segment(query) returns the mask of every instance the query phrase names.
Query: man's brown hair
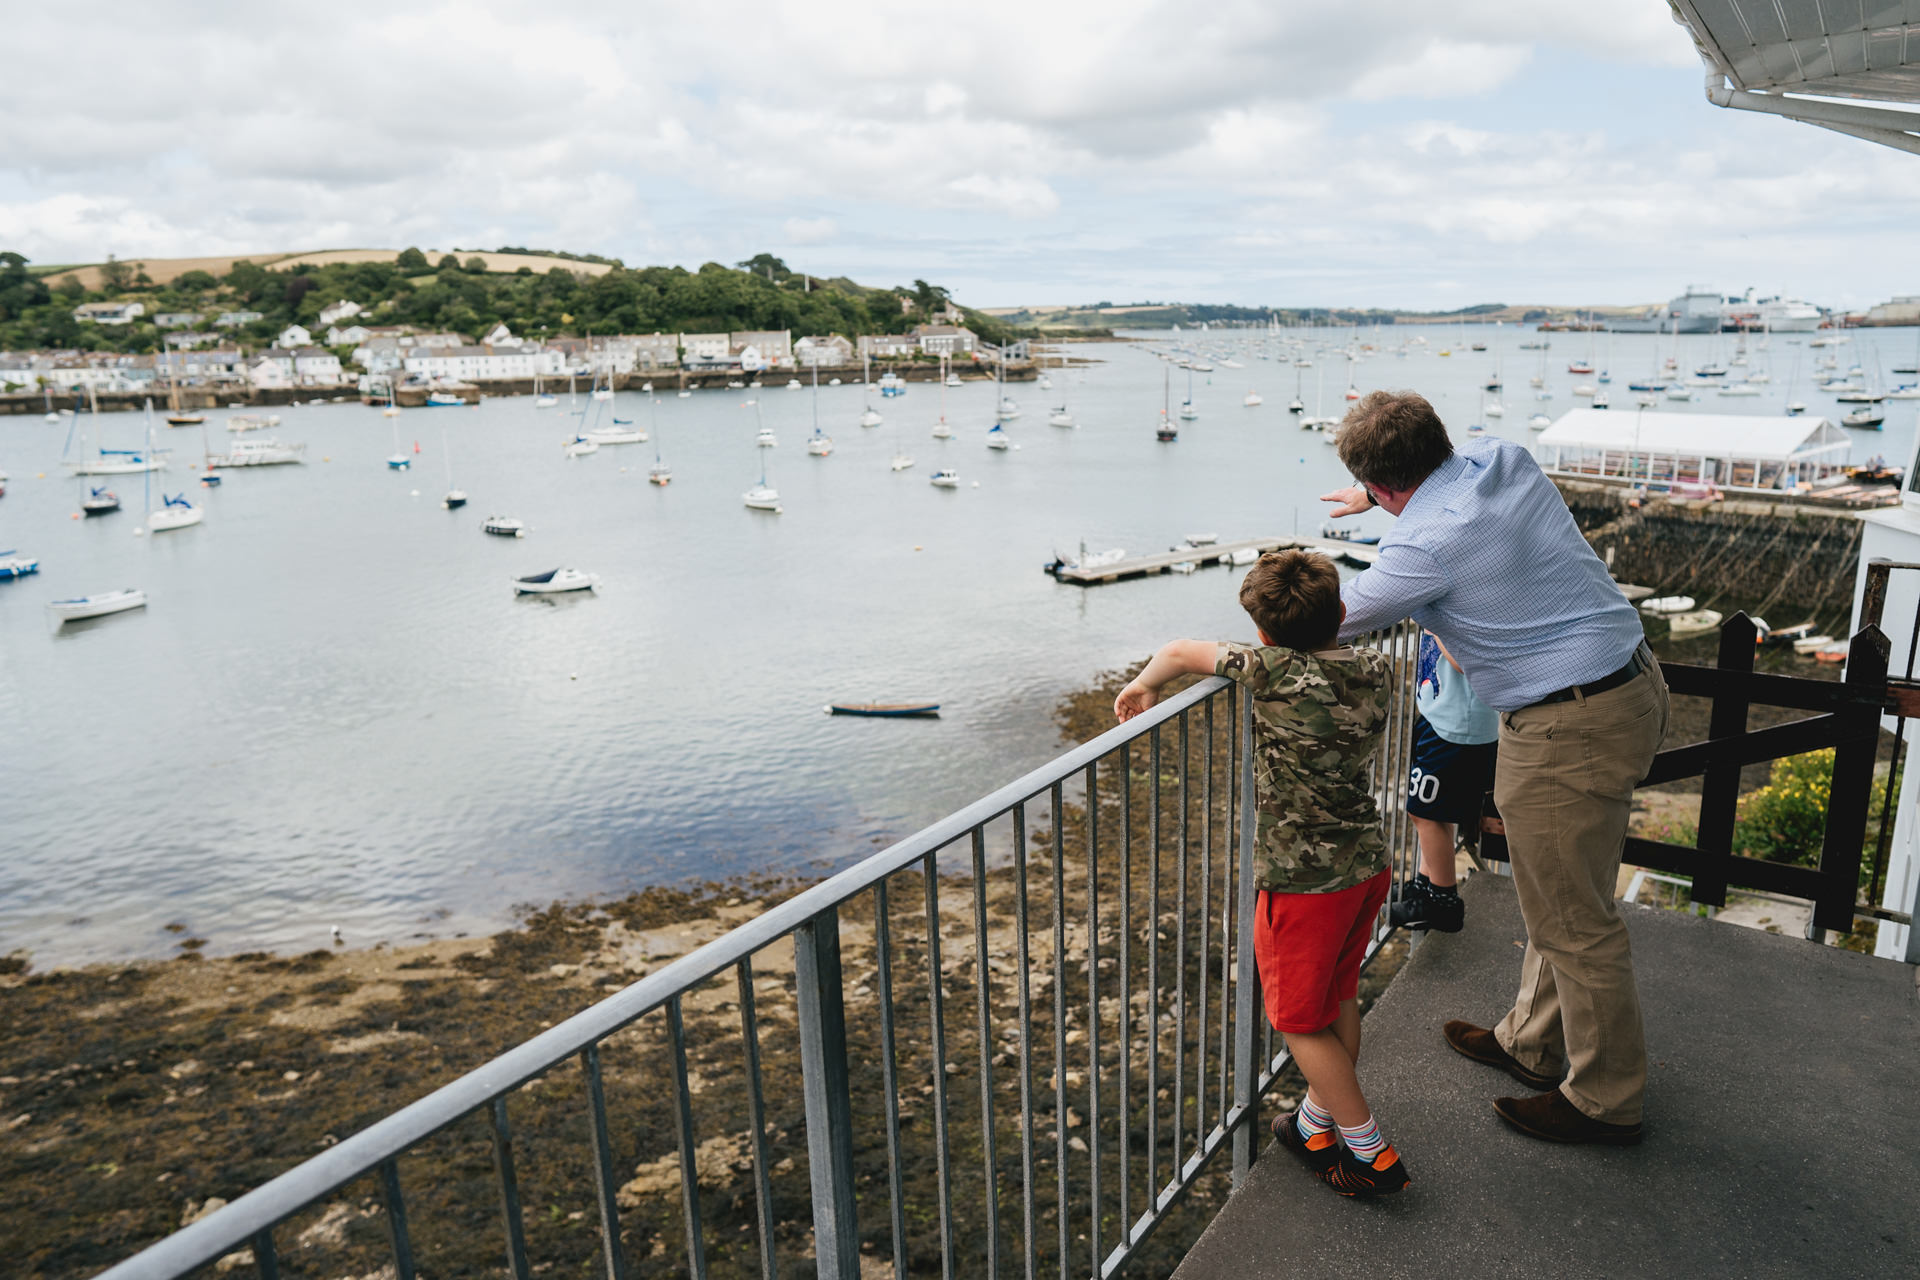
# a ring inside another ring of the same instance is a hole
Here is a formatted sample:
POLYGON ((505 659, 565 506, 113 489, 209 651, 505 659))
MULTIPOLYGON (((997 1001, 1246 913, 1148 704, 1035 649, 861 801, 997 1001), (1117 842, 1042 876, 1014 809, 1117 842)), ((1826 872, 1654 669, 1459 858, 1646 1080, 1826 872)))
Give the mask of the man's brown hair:
POLYGON ((1336 640, 1342 617, 1339 574, 1332 560, 1321 554, 1294 549, 1265 552, 1242 582, 1238 599, 1259 628, 1275 645, 1306 651, 1325 646, 1336 640))
POLYGON ((1445 427, 1429 402, 1418 393, 1373 391, 1351 408, 1339 429, 1337 438, 1339 458, 1360 483, 1401 491, 1412 490, 1454 453, 1445 427))

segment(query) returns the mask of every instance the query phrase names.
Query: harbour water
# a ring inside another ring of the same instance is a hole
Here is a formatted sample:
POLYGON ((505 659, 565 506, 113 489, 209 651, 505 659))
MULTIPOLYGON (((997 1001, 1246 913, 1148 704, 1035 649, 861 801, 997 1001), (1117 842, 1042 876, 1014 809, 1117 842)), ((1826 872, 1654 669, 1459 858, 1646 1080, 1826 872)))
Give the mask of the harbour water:
MULTIPOLYGON (((925 383, 883 402, 881 427, 860 429, 863 387, 821 388, 817 403, 833 456, 806 456, 814 392, 781 386, 659 398, 624 392, 607 410, 651 427, 675 478, 665 489, 647 484, 654 443, 609 447, 570 461, 560 447, 578 420, 522 397, 404 414, 397 423, 412 469, 389 472, 390 420, 358 404, 290 407, 272 436, 307 443, 307 465, 228 472, 217 491, 198 487, 199 431, 161 429, 173 463, 154 485, 206 504, 204 525, 140 538, 142 478, 115 477, 122 513, 77 519, 81 486, 58 465, 69 429, 31 418, 0 421, 0 545, 41 559, 40 575, 0 585, 0 780, 7 800, 0 877, 0 951, 28 950, 38 965, 169 953, 176 923, 217 951, 321 946, 337 924, 354 944, 497 928, 519 904, 746 873, 818 871, 844 865, 1039 763, 1060 747, 1051 712, 1062 694, 1180 634, 1243 635, 1233 573, 1219 569, 1079 590, 1041 574, 1054 552, 1160 549, 1202 529, 1227 538, 1318 529, 1318 494, 1347 480, 1333 452, 1286 413, 1298 379, 1310 413, 1340 414, 1348 366, 1327 353, 1309 370, 1255 357, 1250 335, 1186 335, 1246 365, 1193 376, 1199 416, 1171 446, 1153 439, 1167 366, 1134 343, 1073 346, 1090 364, 1015 388, 1014 450, 987 450, 995 388, 979 381, 943 392, 954 439, 932 439, 943 391, 925 383), (149 593, 146 610, 57 628, 47 601, 130 586, 149 593), (924 698, 943 703, 938 721, 875 721, 823 716, 827 701, 924 698), (510 578, 565 565, 601 575, 593 595, 514 598, 510 578), (765 462, 785 513, 751 512, 740 501, 765 462), (479 524, 491 512, 524 519, 525 539, 487 538, 479 524), (780 446, 756 449, 754 399, 780 446), (1047 408, 1064 400, 1080 427, 1048 427, 1047 408), (444 511, 449 466, 471 505, 444 511), (928 485, 936 466, 959 470, 958 490, 928 485), (917 465, 889 471, 899 449, 917 465)), ((1575 407, 1567 361, 1588 351, 1587 335, 1551 334, 1547 403, 1532 400, 1532 330, 1427 330, 1427 345, 1395 355, 1408 330, 1361 331, 1380 351, 1353 369, 1356 386, 1422 389, 1462 438, 1497 359, 1507 388, 1492 432, 1527 441, 1527 415, 1575 407)), ((1659 407, 1773 415, 1791 395, 1837 422, 1842 408, 1814 389, 1807 336, 1776 335, 1763 357, 1774 378, 1762 397, 1659 407)), ((1633 412, 1627 386, 1672 339, 1596 337, 1616 411, 1633 412)), ((1886 431, 1856 433, 1855 455, 1906 460, 1919 401, 1888 401, 1886 431)), ((1913 330, 1874 330, 1837 349, 1840 366, 1909 363, 1913 330)), ((1680 338, 1682 368, 1732 353, 1732 338, 1680 338)), ((100 416, 110 447, 140 443, 137 415, 100 416)))

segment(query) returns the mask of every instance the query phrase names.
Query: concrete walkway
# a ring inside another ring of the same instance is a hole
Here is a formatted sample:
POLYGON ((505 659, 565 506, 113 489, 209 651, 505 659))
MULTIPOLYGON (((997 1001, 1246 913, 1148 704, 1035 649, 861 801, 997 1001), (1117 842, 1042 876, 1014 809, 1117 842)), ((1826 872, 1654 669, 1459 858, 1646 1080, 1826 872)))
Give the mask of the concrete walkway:
POLYGON ((1609 1149, 1552 1145, 1513 1132, 1490 1110, 1493 1097, 1525 1092, 1505 1075, 1452 1053, 1439 1033, 1450 1017, 1492 1025, 1508 1008, 1518 977, 1524 931, 1509 880, 1482 874, 1466 886, 1468 928, 1421 944, 1365 1020, 1361 1078, 1386 1132, 1406 1159, 1414 1185, 1388 1201, 1353 1203, 1331 1193, 1288 1154, 1270 1149, 1176 1271, 1177 1280, 1423 1277, 1777 1277, 1920 1275, 1920 1023, 1915 968, 1677 914, 1627 907, 1651 1056, 1645 1142, 1637 1148, 1609 1149))

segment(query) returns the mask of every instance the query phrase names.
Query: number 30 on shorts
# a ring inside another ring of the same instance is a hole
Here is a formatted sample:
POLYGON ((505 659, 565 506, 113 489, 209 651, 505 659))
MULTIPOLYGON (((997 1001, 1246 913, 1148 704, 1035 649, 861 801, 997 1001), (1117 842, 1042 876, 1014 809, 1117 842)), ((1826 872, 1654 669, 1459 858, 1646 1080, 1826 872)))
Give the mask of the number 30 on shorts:
POLYGON ((1436 774, 1428 772, 1417 766, 1412 768, 1409 777, 1409 798, 1430 804, 1437 800, 1441 786, 1441 778, 1436 774))

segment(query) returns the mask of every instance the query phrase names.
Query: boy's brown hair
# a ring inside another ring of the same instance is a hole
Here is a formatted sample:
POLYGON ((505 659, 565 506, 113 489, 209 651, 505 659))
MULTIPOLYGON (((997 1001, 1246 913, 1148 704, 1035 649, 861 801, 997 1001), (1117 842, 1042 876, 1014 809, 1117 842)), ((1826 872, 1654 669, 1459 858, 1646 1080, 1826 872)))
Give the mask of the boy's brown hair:
POLYGON ((1411 490, 1454 454, 1446 428, 1428 400, 1414 392, 1371 391, 1346 414, 1337 435, 1338 456, 1358 482, 1400 491, 1411 490))
POLYGON ((1335 642, 1342 617, 1339 574, 1332 560, 1321 554, 1295 549, 1266 551, 1242 581, 1238 599, 1261 631, 1276 645, 1308 651, 1335 642))

